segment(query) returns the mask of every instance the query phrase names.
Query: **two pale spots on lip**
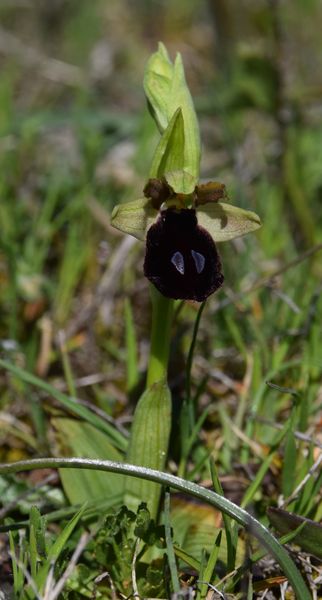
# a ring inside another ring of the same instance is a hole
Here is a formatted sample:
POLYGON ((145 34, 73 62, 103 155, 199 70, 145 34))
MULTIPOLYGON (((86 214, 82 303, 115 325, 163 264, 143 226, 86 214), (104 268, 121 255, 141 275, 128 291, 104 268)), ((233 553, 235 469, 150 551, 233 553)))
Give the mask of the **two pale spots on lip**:
MULTIPOLYGON (((178 271, 184 276, 185 270, 185 264, 184 257, 182 253, 178 251, 176 251, 171 258, 171 262, 178 271)), ((194 261, 197 272, 199 275, 203 271, 205 264, 205 257, 200 253, 192 249, 191 254, 194 261)))
MULTIPOLYGON (((147 233, 146 254, 144 264, 144 273, 163 295, 176 299, 186 299, 202 301, 222 285, 221 263, 213 240, 206 230, 198 225, 196 212, 194 208, 185 208, 186 202, 196 204, 201 191, 207 190, 210 185, 213 192, 213 183, 202 187, 197 186, 191 196, 180 194, 175 194, 165 180, 150 179, 144 189, 145 195, 153 200, 155 206, 159 208, 160 212, 156 223, 151 226, 147 233)), ((217 184, 216 191, 220 190, 220 197, 226 193, 223 185, 217 184)))

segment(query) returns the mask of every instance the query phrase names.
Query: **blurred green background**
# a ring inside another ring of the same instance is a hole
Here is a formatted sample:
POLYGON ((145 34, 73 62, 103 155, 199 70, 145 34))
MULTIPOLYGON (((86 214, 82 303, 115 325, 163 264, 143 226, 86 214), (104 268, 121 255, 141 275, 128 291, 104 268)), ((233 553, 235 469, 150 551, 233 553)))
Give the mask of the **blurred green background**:
MULTIPOLYGON (((322 43, 321 38, 322 4, 317 0, 244 0, 240 2, 221 0, 135 0, 0 0, 0 336, 4 357, 67 390, 64 356, 68 355, 78 397, 96 404, 113 416, 126 419, 133 410, 128 404, 128 390, 137 398, 146 367, 150 326, 149 288, 142 274, 143 246, 109 227, 109 214, 115 204, 142 196, 157 136, 146 107, 142 84, 145 63, 161 39, 173 57, 180 50, 200 122, 203 149, 201 177, 225 183, 232 203, 258 212, 264 224, 259 233, 220 246, 226 282, 222 290, 209 299, 202 321, 193 372, 196 385, 202 384, 201 407, 214 402, 209 436, 219 435, 218 447, 222 446, 223 408, 242 425, 254 400, 262 418, 282 418, 290 409, 290 398, 264 386, 267 378, 300 390, 306 398, 299 425, 304 431, 321 408, 321 254, 315 253, 305 260, 305 253, 322 241, 322 43), (134 352, 127 344, 126 298, 132 308, 137 340, 134 352), (137 377, 127 373, 129 350, 137 357, 137 377), (287 371, 284 364, 294 361, 287 371), (294 267, 288 264, 299 257, 294 267)), ((4 419, 1 436, 1 458, 14 459, 50 448, 47 398, 2 372, 0 406, 4 415, 12 414, 14 422, 4 419)), ((178 314, 174 331, 170 384, 179 403, 184 378, 183 359, 189 345, 196 306, 188 303, 178 314)), ((228 471, 236 445, 227 443, 220 459, 228 471)), ((270 441, 270 430, 260 427, 260 442, 270 441)))

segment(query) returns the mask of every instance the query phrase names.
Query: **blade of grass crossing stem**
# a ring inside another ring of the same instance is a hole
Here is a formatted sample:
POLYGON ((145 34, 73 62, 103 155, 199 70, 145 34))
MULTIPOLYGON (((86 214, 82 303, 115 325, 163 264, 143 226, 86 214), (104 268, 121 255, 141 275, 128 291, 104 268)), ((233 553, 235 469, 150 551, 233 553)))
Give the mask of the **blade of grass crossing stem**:
POLYGON ((178 575, 175 555, 171 531, 170 512, 170 493, 168 489, 165 493, 164 510, 165 537, 166 543, 166 549, 172 585, 172 589, 173 593, 178 594, 180 590, 180 585, 178 575))
POLYGON ((195 347, 200 321, 206 302, 204 301, 200 306, 197 315, 194 326, 192 338, 187 359, 185 387, 185 399, 181 410, 180 421, 181 447, 181 458, 178 470, 178 476, 185 477, 186 465, 191 446, 191 438, 195 423, 195 404, 194 399, 191 395, 191 372, 195 347))
POLYGON ((129 299, 126 299, 124 305, 125 327, 126 350, 127 372, 127 390, 130 394, 133 389, 134 389, 138 382, 138 362, 137 343, 134 324, 132 307, 129 299))
POLYGON ((0 359, 0 367, 1 367, 10 372, 23 381, 30 384, 43 391, 50 396, 54 397, 60 404, 75 414, 107 434, 107 435, 117 448, 123 451, 127 449, 127 441, 124 436, 111 425, 88 409, 80 404, 74 399, 64 394, 49 384, 25 370, 15 365, 4 360, 0 359))
POLYGON ((303 578, 289 554, 265 526, 242 508, 217 493, 202 487, 190 481, 186 481, 171 474, 127 463, 78 458, 46 458, 19 461, 12 463, 0 464, 0 475, 45 468, 79 468, 97 470, 122 474, 130 477, 142 479, 172 488, 208 503, 227 515, 242 526, 262 544, 266 551, 273 556, 290 582, 296 595, 297 600, 312 600, 311 595, 303 578))
MULTIPOLYGON (((127 461, 132 464, 163 470, 165 466, 167 456, 171 424, 171 395, 167 384, 163 381, 159 381, 147 389, 140 398, 135 411, 127 457, 127 461)), ((147 502, 151 517, 156 520, 161 492, 161 486, 152 482, 130 478, 126 478, 125 485, 125 504, 135 512, 140 502, 147 502)))
POLYGON ((187 359, 186 378, 185 390, 186 394, 186 400, 189 410, 188 415, 189 413, 190 434, 195 424, 195 408, 192 402, 191 393, 191 373, 194 353, 198 331, 201 318, 204 309, 206 304, 205 300, 200 306, 197 315, 194 326, 192 338, 190 347, 187 359))
POLYGON ((197 596, 196 600, 203 600, 206 598, 208 590, 208 583, 212 583, 211 582, 218 558, 222 535, 222 531, 220 531, 216 538, 213 548, 211 552, 206 566, 202 575, 202 584, 197 596))
MULTIPOLYGON (((235 567, 235 563, 237 542, 237 531, 232 529, 231 521, 229 517, 223 512, 223 518, 226 535, 227 545, 227 567, 228 571, 232 571, 235 567)), ((210 462, 210 467, 212 480, 216 493, 222 496, 224 496, 222 487, 216 469, 214 460, 211 457, 210 462)))

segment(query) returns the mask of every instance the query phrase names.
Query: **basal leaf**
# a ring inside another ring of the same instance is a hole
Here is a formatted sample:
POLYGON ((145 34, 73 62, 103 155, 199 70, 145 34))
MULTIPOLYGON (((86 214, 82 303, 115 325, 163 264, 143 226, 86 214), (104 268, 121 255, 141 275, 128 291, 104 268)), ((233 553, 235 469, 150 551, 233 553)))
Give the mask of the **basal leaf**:
MULTIPOLYGON (((103 458, 118 461, 122 460, 122 455, 109 441, 106 435, 88 423, 67 418, 53 418, 52 422, 55 428, 57 443, 60 455, 67 456, 94 458, 103 458)), ((72 469, 68 471, 60 470, 60 476, 65 493, 71 504, 77 504, 89 501, 106 498, 111 495, 123 492, 123 487, 124 477, 112 474, 107 475, 97 471, 91 472, 78 469, 72 469)))
MULTIPOLYGON (((131 430, 131 438, 126 462, 137 465, 142 465, 160 470, 164 470, 167 454, 171 423, 171 396, 168 386, 164 381, 160 381, 147 389, 141 397, 137 405, 131 430)), ((143 501, 147 503, 151 518, 156 519, 161 490, 161 486, 152 482, 130 478, 126 478, 125 489, 125 504, 132 510, 136 511, 138 505, 143 501)))

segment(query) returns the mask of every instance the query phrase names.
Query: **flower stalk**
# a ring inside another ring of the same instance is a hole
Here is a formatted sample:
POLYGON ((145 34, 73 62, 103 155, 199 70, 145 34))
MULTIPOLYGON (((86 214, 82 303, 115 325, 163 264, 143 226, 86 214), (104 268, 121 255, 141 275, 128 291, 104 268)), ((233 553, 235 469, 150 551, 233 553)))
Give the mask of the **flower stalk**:
POLYGON ((155 383, 161 380, 166 381, 170 349, 171 335, 171 331, 174 301, 161 295, 151 284, 150 288, 152 303, 152 319, 151 342, 146 385, 148 389, 155 383))

